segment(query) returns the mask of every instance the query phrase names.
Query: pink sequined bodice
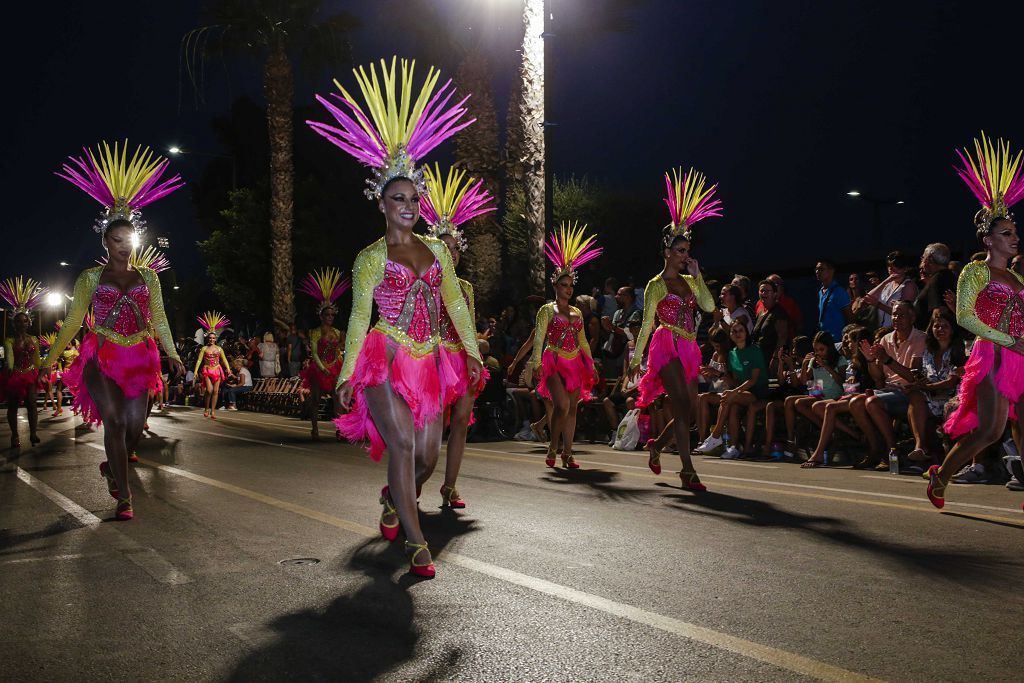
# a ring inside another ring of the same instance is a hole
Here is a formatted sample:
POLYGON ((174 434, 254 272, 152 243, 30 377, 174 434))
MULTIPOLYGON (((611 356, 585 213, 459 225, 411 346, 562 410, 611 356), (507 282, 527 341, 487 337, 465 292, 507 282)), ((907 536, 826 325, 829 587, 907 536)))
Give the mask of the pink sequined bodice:
MULTIPOLYGON (((442 340, 450 344, 461 344, 461 338, 450 317, 443 301, 440 301, 439 329, 442 340)), ((464 299, 467 305, 469 304, 468 298, 463 290, 464 299)))
POLYGON ((321 336, 317 344, 317 353, 322 363, 326 366, 330 366, 336 363, 339 359, 339 355, 340 340, 336 337, 331 337, 321 336))
POLYGON ((1017 339, 1024 337, 1024 288, 1015 294, 1014 289, 1007 285, 999 282, 989 282, 983 290, 978 295, 975 306, 978 319, 986 325, 1008 334, 1017 339))
POLYGON ((217 346, 211 347, 204 347, 204 358, 205 366, 209 368, 216 368, 220 363, 220 350, 217 346))
POLYGON ((658 319, 661 323, 682 329, 689 333, 695 332, 694 313, 697 305, 696 298, 691 294, 684 299, 669 292, 658 304, 656 310, 658 319))
POLYGON ((578 335, 583 326, 583 322, 579 317, 571 320, 559 315, 554 315, 549 323, 547 331, 547 344, 564 352, 573 352, 579 348, 578 335))
POLYGON ((426 342, 437 333, 438 307, 440 287, 442 280, 442 271, 440 262, 436 260, 422 277, 418 277, 413 271, 406 266, 388 259, 385 266, 383 279, 374 291, 374 297, 381 319, 405 333, 416 342, 426 342))
POLYGON ((97 325, 111 330, 126 337, 146 329, 150 319, 150 292, 145 284, 136 285, 123 294, 115 285, 99 284, 93 294, 92 303, 97 325))
POLYGON ((13 342, 13 372, 27 372, 35 369, 34 360, 34 354, 36 347, 36 341, 30 337, 26 337, 22 343, 13 342))

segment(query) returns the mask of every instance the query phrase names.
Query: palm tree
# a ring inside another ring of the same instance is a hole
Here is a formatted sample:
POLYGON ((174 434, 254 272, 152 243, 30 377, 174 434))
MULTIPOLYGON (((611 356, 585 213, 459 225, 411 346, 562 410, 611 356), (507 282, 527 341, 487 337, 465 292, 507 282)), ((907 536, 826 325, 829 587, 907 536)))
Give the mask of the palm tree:
POLYGON ((203 81, 205 58, 212 52, 242 55, 261 60, 270 149, 270 234, 272 313, 275 327, 286 329, 295 319, 292 254, 293 192, 294 175, 293 156, 293 97, 294 87, 293 58, 310 71, 327 65, 335 67, 351 62, 348 36, 358 23, 350 14, 343 12, 320 18, 321 0, 207 0, 203 9, 205 25, 192 30, 182 39, 182 56, 197 94, 203 81))
POLYGON ((545 0, 524 0, 524 32, 520 70, 521 88, 519 95, 519 118, 517 146, 518 158, 508 160, 523 172, 522 182, 525 200, 524 215, 527 233, 528 291, 535 294, 544 293, 546 264, 543 248, 545 233, 545 151, 544 128, 545 115, 544 78, 544 12, 545 0))

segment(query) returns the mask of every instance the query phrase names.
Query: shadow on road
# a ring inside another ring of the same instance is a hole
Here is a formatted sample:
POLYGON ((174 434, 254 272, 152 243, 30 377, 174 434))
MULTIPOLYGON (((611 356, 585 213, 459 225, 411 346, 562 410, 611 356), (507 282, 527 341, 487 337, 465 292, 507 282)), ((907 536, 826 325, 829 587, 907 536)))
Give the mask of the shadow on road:
POLYGON ((620 478, 620 473, 595 469, 571 469, 557 468, 547 470, 541 480, 550 483, 582 486, 593 492, 600 498, 605 500, 628 501, 635 502, 656 492, 648 488, 631 488, 614 485, 620 478))
MULTIPOLYGON (((409 589, 424 580, 407 573, 408 564, 401 541, 386 543, 375 537, 355 549, 338 570, 363 574, 364 584, 353 593, 337 597, 323 611, 306 609, 281 617, 268 625, 279 636, 274 642, 252 653, 238 665, 229 678, 233 681, 271 680, 320 680, 371 681, 413 659, 420 635, 416 623, 415 606, 409 589)), ((445 548, 457 537, 477 530, 477 522, 449 510, 421 515, 421 525, 434 557, 442 557, 445 548)), ((416 681, 447 680, 463 654, 459 647, 432 654, 429 670, 417 672, 416 681)))
POLYGON ((851 527, 845 520, 834 517, 809 515, 788 511, 770 503, 714 492, 696 494, 668 494, 674 508, 706 515, 732 522, 757 527, 775 527, 796 530, 836 544, 858 549, 919 573, 946 579, 958 584, 970 586, 978 590, 986 590, 986 585, 1002 591, 1002 583, 1006 576, 1015 575, 1023 569, 1024 565, 1004 555, 977 550, 961 551, 951 547, 955 540, 950 537, 950 547, 936 548, 917 547, 862 534, 851 527))
POLYGON ((0 529, 0 554, 5 554, 16 546, 38 540, 46 538, 84 527, 84 525, 68 514, 64 514, 43 528, 27 532, 15 533, 8 529, 0 529))

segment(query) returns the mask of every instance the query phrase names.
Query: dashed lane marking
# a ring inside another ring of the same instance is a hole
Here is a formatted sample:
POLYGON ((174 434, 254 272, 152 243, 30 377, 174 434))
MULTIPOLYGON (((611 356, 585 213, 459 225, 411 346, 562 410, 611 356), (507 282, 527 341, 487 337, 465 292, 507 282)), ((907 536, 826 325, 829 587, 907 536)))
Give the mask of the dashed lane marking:
POLYGON ((17 478, 53 502, 84 526, 100 536, 127 559, 138 566, 158 582, 170 585, 180 585, 192 581, 189 577, 175 567, 153 549, 143 546, 121 532, 104 523, 97 517, 87 510, 19 467, 17 471, 17 478))
MULTIPOLYGON (((452 552, 443 552, 436 559, 515 585, 659 630, 800 674, 826 681, 872 681, 879 680, 794 653, 747 640, 708 628, 655 613, 452 552)), ((379 534, 376 529, 238 486, 145 459, 139 459, 143 464, 165 472, 179 476, 352 532, 363 537, 374 537, 379 534)), ((261 642, 270 635, 262 629, 243 624, 237 624, 228 629, 242 640, 251 644, 261 642)))

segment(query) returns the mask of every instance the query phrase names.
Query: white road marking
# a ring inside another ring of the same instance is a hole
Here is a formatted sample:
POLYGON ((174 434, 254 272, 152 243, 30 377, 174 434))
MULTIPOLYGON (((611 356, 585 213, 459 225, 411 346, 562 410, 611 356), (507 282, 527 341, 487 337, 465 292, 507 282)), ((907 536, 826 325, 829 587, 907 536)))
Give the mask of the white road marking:
POLYGON ((29 563, 55 561, 67 561, 93 557, 97 557, 103 555, 100 553, 71 553, 73 554, 52 555, 46 556, 22 558, 7 560, 0 560, 0 565, 29 563))
POLYGON ((262 624, 239 623, 233 625, 228 628, 229 631, 241 640, 253 650, 261 650, 270 646, 278 639, 279 635, 276 631, 262 624))
POLYGON ((152 548, 143 546, 121 532, 111 527, 87 510, 19 467, 16 472, 19 479, 56 504, 83 525, 101 536, 115 549, 157 581, 170 585, 178 585, 190 582, 190 578, 171 564, 152 548))

